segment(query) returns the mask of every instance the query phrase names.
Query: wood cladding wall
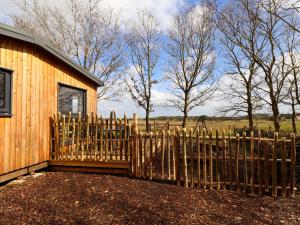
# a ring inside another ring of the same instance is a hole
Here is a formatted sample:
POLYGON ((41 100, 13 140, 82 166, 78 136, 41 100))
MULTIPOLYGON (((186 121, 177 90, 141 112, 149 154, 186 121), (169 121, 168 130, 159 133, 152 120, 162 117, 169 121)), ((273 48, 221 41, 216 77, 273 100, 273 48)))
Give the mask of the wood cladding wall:
POLYGON ((79 74, 73 69, 68 66, 45 51, 34 45, 17 40, 5 37, 0 35, 0 67, 8 68, 13 70, 12 112, 13 116, 5 118, 0 116, 0 175, 45 161, 49 159, 50 141, 50 116, 57 112, 57 94, 58 82, 87 90, 87 113, 96 112, 96 84, 89 81, 83 75, 79 74))

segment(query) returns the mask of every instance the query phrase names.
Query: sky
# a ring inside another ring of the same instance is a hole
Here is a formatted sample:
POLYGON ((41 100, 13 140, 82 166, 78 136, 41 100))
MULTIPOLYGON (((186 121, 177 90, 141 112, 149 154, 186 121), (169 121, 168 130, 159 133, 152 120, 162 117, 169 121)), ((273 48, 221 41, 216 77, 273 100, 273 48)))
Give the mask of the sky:
MULTIPOLYGON (((172 15, 180 10, 186 0, 102 0, 103 6, 108 6, 120 12, 120 15, 124 21, 131 19, 135 19, 137 9, 145 9, 149 10, 157 17, 160 22, 161 30, 166 31, 171 22, 172 15)), ((126 113, 127 115, 131 115, 136 112, 140 117, 144 117, 144 112, 141 108, 137 108, 136 105, 128 94, 124 94, 119 102, 100 102, 97 107, 98 113, 107 116, 111 110, 115 110, 118 115, 126 113)), ((213 100, 206 102, 204 106, 196 108, 190 112, 190 115, 196 116, 207 115, 212 116, 217 114, 217 109, 224 104, 224 100, 216 96, 213 100)), ((19 0, 0 0, 0 22, 6 23, 10 23, 9 16, 11 14, 15 14, 19 13, 14 1, 21 1, 19 0)), ((154 105, 158 105, 167 100, 170 95, 163 82, 154 88, 153 93, 153 101, 154 105)), ((151 115, 152 117, 159 116, 175 116, 182 115, 181 112, 171 108, 167 108, 156 106, 151 115)), ((217 48, 218 59, 217 57, 217 67, 221 68, 225 66, 224 61, 220 52, 217 48)), ((63 0, 44 0, 45 4, 55 4, 56 6, 63 7, 63 0)), ((223 70, 219 68, 216 72, 220 76, 223 70)), ((187 0, 194 4, 197 0, 187 0)), ((161 63, 163 63, 163 59, 161 59, 161 63)), ((217 95, 221 93, 217 93, 217 95)))

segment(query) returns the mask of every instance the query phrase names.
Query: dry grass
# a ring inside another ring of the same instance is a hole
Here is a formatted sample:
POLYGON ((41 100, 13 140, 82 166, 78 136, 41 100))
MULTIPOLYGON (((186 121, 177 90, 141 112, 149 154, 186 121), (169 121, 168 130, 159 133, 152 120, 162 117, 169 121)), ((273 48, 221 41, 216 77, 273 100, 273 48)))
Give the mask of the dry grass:
MULTIPOLYGON (((231 129, 232 130, 236 128, 241 128, 248 127, 248 121, 244 119, 238 120, 223 120, 219 119, 221 120, 209 120, 205 121, 207 128, 215 130, 215 129, 224 130, 222 129, 227 130, 231 129)), ((270 131, 268 130, 274 131, 274 126, 272 121, 270 120, 257 119, 254 123, 257 129, 258 129, 266 131, 270 131)), ((292 120, 288 119, 285 119, 285 120, 281 122, 281 131, 285 133, 291 133, 292 131, 292 120)), ((176 126, 180 127, 181 125, 181 121, 179 120, 170 120, 170 129, 173 130, 176 126)), ((187 123, 187 129, 194 129, 198 121, 194 120, 189 120, 187 123)), ((167 121, 168 120, 151 120, 151 124, 154 125, 154 121, 159 124, 160 130, 163 126, 167 121)), ((138 121, 139 129, 139 130, 144 131, 145 131, 145 120, 142 119, 138 121)), ((297 133, 300 133, 300 121, 296 121, 297 131, 297 133)), ((200 121, 198 128, 204 128, 204 123, 203 125, 200 121)))

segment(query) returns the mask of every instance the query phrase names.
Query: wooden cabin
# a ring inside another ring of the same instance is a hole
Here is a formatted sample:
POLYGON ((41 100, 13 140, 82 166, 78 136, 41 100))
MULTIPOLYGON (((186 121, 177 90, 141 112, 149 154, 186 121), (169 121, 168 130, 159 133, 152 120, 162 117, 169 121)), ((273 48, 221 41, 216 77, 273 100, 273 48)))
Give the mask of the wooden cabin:
POLYGON ((96 112, 97 88, 103 85, 101 81, 93 76, 87 71, 73 62, 61 52, 28 33, 7 25, 0 24, 0 183, 35 170, 40 169, 47 166, 47 160, 49 160, 50 141, 50 117, 55 113, 59 111, 65 113, 70 111, 75 115, 80 112, 83 114, 92 112, 96 112))

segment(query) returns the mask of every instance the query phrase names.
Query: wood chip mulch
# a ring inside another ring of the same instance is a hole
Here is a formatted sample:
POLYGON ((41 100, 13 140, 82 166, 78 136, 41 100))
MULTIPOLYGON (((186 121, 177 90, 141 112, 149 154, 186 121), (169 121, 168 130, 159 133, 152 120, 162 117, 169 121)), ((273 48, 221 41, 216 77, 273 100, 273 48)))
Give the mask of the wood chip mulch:
POLYGON ((35 178, 28 178, 26 182, 20 184, 5 186, 0 189, 0 225, 16 224, 82 224, 90 225, 97 224, 300 224, 300 196, 298 195, 294 198, 274 198, 266 196, 262 197, 250 195, 239 194, 228 191, 206 191, 181 187, 173 185, 114 176, 106 175, 54 172, 50 172, 35 178))

